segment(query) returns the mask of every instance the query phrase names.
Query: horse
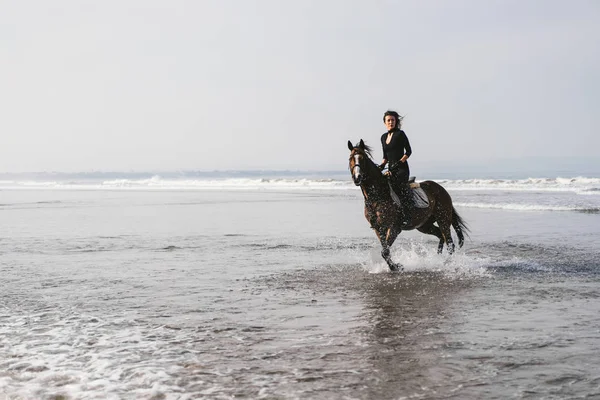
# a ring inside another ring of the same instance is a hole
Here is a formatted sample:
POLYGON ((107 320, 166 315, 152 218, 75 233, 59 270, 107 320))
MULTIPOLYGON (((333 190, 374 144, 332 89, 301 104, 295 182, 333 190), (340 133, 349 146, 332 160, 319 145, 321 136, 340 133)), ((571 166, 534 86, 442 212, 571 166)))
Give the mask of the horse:
POLYGON ((439 240, 437 252, 441 254, 446 243, 448 253, 452 254, 455 250, 450 228, 453 227, 459 240, 459 248, 464 245, 464 234, 469 232, 468 226, 454 208, 451 197, 443 187, 434 181, 422 181, 419 185, 425 193, 429 203, 426 208, 413 208, 411 221, 409 225, 402 225, 402 213, 400 207, 394 201, 387 178, 372 159, 371 150, 362 140, 355 146, 348 140, 348 147, 350 151, 349 168, 355 185, 360 186, 364 199, 364 209, 365 217, 376 234, 382 246, 381 254, 392 272, 402 270, 402 265, 394 263, 391 257, 390 248, 402 230, 411 230, 416 229, 423 233, 436 236, 439 240))

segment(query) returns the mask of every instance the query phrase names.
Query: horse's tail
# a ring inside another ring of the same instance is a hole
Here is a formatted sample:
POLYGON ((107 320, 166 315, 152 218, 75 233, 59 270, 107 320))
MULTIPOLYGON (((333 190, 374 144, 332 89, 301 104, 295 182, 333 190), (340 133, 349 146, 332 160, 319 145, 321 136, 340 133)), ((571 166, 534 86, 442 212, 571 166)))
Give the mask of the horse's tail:
POLYGON ((452 225, 456 232, 457 236, 459 240, 459 247, 462 247, 464 243, 464 234, 469 234, 470 230, 465 222, 462 218, 457 212, 453 206, 453 210, 452 225))

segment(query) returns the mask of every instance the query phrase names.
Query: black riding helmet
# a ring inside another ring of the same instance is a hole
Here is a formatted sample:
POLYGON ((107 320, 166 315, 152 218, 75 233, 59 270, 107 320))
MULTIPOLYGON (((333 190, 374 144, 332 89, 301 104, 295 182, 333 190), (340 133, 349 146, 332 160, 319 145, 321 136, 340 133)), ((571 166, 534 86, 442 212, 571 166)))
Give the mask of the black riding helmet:
POLYGON ((385 123, 385 118, 388 116, 392 116, 395 118, 396 122, 396 124, 394 128, 398 128, 401 121, 403 117, 402 117, 395 111, 389 110, 385 112, 383 116, 383 120, 385 123))

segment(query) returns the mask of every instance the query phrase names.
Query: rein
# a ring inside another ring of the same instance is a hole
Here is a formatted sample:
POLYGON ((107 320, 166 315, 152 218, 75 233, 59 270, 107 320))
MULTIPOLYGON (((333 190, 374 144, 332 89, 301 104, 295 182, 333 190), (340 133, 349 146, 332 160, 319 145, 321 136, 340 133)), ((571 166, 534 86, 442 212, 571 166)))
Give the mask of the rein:
MULTIPOLYGON (((380 197, 381 193, 386 191, 385 189, 381 190, 377 187, 377 179, 373 180, 375 177, 370 176, 373 173, 364 173, 360 186, 362 190, 361 190, 365 199, 366 204, 370 205, 375 203, 380 197), (375 199, 367 195, 367 191, 371 191, 375 198, 375 199), (371 187, 371 190, 367 189, 371 187)), ((357 162, 350 168, 351 174, 354 174, 354 169, 361 166, 357 162)), ((368 165, 361 169, 366 172, 370 169, 368 165)), ((369 161, 370 161, 370 159, 366 159, 369 161)))
MULTIPOLYGON (((355 163, 354 164, 350 169, 351 174, 354 175, 354 169, 358 167, 361 168, 360 164, 357 161, 357 159, 355 159, 355 163)), ((363 176, 363 182, 365 182, 368 180, 369 176, 369 174, 368 173, 364 173, 363 176)), ((367 160, 364 162, 371 162, 374 166, 374 164, 370 159, 368 156, 364 155, 362 156, 367 160)), ((369 168, 369 166, 364 166, 366 167, 361 169, 363 169, 363 171, 367 172, 369 168)))

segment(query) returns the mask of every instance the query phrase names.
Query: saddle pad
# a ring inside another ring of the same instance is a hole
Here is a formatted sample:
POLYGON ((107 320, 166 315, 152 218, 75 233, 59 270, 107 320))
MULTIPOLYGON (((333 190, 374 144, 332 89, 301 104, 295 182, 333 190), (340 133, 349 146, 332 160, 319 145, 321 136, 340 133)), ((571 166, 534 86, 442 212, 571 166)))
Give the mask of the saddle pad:
POLYGON ((413 199, 413 203, 416 208, 427 208, 429 205, 428 197, 427 196, 423 189, 417 184, 411 184, 411 191, 413 199), (417 185, 414 188, 413 185, 417 185))
MULTIPOLYGON (((409 187, 411 192, 413 201, 413 205, 417 208, 428 208, 429 204, 428 198, 425 192, 418 183, 411 183, 409 187)), ((390 189, 390 193, 393 200, 397 205, 401 206, 401 201, 400 199, 393 189, 390 183, 388 182, 390 189)))

